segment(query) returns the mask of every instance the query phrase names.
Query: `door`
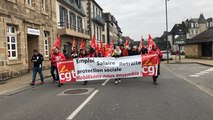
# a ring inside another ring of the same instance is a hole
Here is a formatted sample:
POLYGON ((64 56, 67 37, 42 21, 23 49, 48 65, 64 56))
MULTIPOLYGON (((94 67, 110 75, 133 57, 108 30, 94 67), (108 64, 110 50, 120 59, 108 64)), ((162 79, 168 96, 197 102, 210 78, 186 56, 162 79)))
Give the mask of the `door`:
POLYGON ((32 64, 31 59, 33 55, 33 50, 38 50, 38 41, 39 37, 38 36, 28 35, 27 38, 27 43, 28 47, 27 45, 28 50, 27 55, 28 53, 28 68, 29 72, 31 72, 33 67, 33 62, 32 64))
POLYGON ((201 47, 202 45, 202 57, 212 57, 212 42, 204 42, 206 43, 202 43, 201 47))

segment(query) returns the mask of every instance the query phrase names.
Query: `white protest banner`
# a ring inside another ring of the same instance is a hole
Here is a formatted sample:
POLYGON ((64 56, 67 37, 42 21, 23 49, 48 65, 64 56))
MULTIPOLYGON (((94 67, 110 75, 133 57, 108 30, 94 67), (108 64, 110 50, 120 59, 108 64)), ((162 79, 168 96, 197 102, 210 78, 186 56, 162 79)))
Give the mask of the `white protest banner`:
POLYGON ((145 55, 141 56, 140 55, 136 56, 131 56, 116 58, 111 57, 105 58, 79 58, 75 59, 72 61, 61 62, 58 66, 60 81, 63 83, 71 81, 76 82, 76 81, 95 80, 109 79, 118 78, 140 77, 147 76, 155 76, 157 75, 158 65, 157 58, 158 60, 158 55, 156 54, 145 55))

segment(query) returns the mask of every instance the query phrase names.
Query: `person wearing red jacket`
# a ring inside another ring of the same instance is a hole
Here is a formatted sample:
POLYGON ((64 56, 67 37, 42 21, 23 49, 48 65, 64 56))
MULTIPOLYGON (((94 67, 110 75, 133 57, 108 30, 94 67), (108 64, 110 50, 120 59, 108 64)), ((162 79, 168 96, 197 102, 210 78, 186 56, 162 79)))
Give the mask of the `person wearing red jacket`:
POLYGON ((129 54, 127 48, 126 49, 122 43, 120 46, 120 48, 122 52, 122 54, 121 52, 122 56, 128 56, 129 54))
POLYGON ((57 62, 61 62, 66 60, 66 58, 63 53, 60 52, 58 47, 54 47, 53 49, 53 53, 52 53, 50 58, 51 62, 51 74, 53 78, 53 82, 59 81, 58 82, 58 87, 61 87, 62 84, 60 83, 59 78, 59 73, 57 67, 57 62), (56 71, 56 75, 55 76, 54 71, 56 71))
POLYGON ((149 51, 149 54, 158 54, 158 58, 157 61, 158 65, 158 69, 157 73, 158 71, 157 76, 153 76, 153 84, 156 85, 157 85, 157 79, 160 74, 160 64, 162 56, 162 53, 160 49, 155 45, 153 45, 152 48, 153 49, 149 51))

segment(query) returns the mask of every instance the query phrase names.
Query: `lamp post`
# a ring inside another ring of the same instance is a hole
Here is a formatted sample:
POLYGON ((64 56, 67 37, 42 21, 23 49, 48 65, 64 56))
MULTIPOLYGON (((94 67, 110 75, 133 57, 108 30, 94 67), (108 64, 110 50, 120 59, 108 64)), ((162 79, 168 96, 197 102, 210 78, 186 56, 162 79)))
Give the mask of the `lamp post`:
POLYGON ((167 56, 167 63, 169 63, 169 55, 168 51, 169 47, 168 42, 168 17, 167 6, 167 2, 170 0, 165 0, 165 4, 166 16, 166 42, 167 56))

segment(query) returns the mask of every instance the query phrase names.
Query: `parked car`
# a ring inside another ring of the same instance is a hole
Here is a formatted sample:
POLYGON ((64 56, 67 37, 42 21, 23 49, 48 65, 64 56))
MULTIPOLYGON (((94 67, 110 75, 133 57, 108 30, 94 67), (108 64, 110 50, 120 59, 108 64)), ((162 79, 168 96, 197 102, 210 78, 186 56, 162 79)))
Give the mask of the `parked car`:
MULTIPOLYGON (((162 60, 167 60, 167 50, 163 50, 165 51, 161 51, 163 55, 162 58, 162 60)), ((168 52, 168 59, 171 60, 172 60, 171 52, 169 50, 168 52)))

